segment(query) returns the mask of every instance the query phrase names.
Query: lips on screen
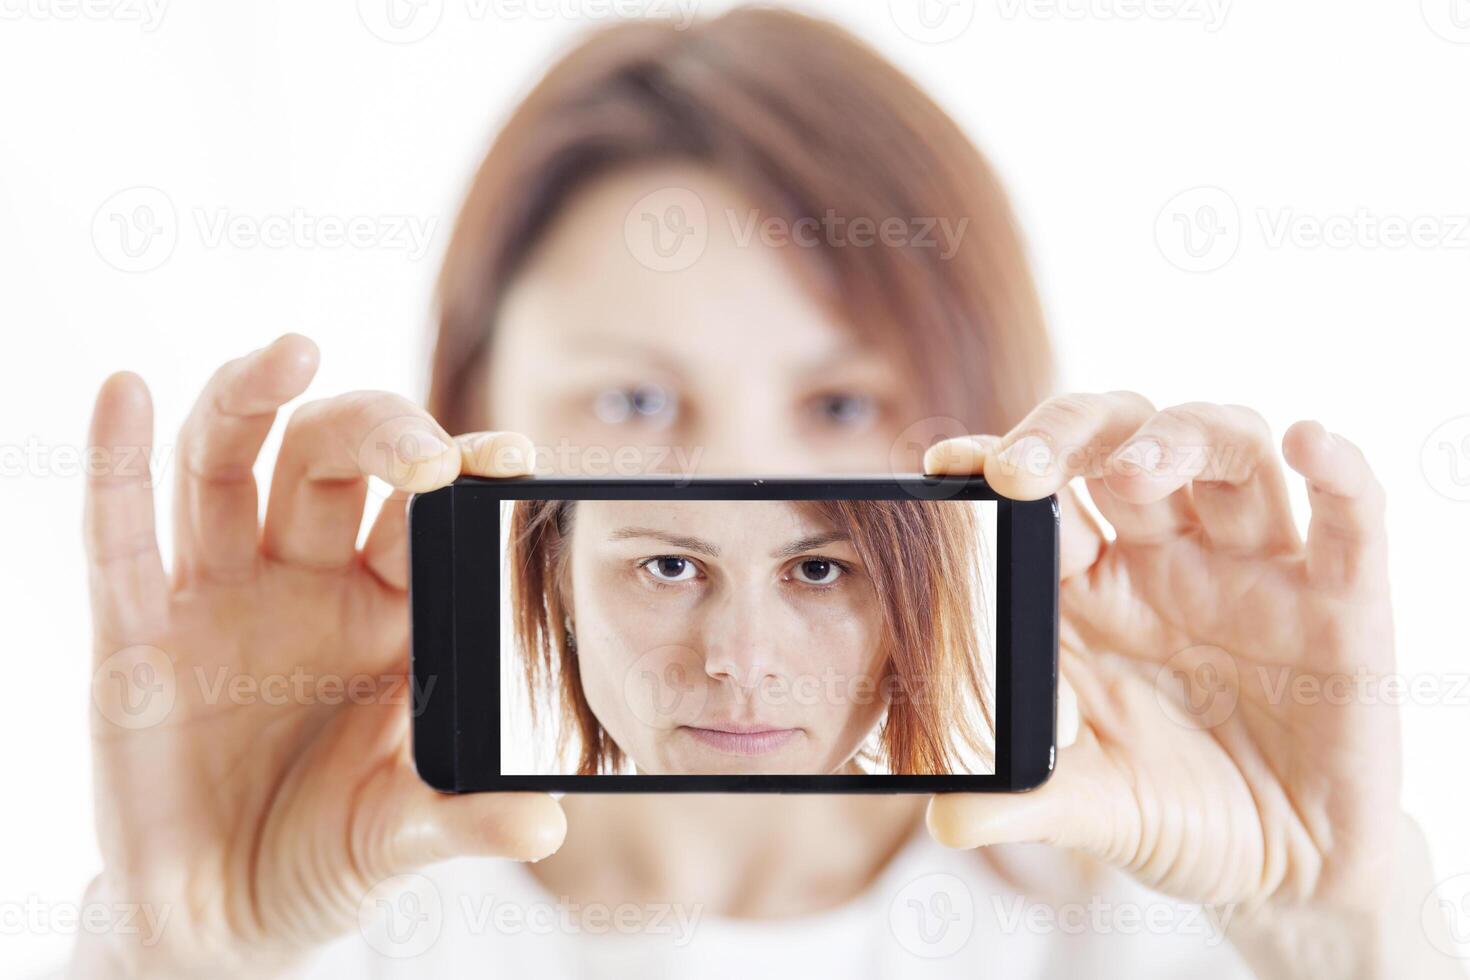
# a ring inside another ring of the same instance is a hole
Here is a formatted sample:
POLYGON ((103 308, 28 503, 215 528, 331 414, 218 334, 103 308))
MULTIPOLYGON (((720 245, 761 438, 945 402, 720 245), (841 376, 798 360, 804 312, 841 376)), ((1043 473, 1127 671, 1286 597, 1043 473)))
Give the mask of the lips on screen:
POLYGON ((909 500, 515 500, 501 503, 500 772, 548 775, 649 774, 988 774, 994 772, 995 501, 909 500))

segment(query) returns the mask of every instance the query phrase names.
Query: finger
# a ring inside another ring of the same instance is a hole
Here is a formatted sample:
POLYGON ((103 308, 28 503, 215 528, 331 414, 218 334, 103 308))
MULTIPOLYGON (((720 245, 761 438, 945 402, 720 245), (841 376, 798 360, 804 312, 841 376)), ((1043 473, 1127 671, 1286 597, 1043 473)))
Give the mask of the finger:
POLYGON ((1059 549, 1059 579, 1064 581, 1085 572, 1095 564, 1106 542, 1103 532, 1091 513, 1086 510, 1071 487, 1064 487, 1058 495, 1061 518, 1059 549))
POLYGON ((384 503, 375 519, 363 549, 363 565, 385 585, 397 591, 406 591, 408 587, 407 513, 408 493, 395 491, 384 503))
POLYGON ((341 717, 340 721, 304 760, 300 805, 308 813, 320 807, 337 807, 347 798, 353 809, 350 834, 345 841, 350 850, 348 864, 375 880, 462 855, 479 855, 533 861, 555 853, 565 838, 567 822, 559 803, 547 794, 530 792, 457 794, 440 793, 426 785, 415 770, 408 734, 410 719, 402 701, 409 693, 403 686, 383 687, 381 698, 341 717), (372 777, 354 775, 359 765, 371 765, 372 777))
MULTIPOLYGON (((1054 775, 1037 791, 1008 797, 989 794, 942 794, 930 799, 927 822, 930 830, 937 841, 950 847, 969 848, 991 843, 1031 841, 1046 839, 1041 835, 1055 832, 1053 810, 1066 802, 1068 791, 1053 791, 1037 806, 1033 800, 1057 782, 1065 768, 1059 764, 1054 775), (1045 821, 1030 823, 1043 815, 1047 817, 1045 821), (1018 799, 1024 804, 1018 807, 1012 803, 1018 799)), ((1076 745, 1081 733, 1081 715, 1077 693, 1064 672, 1058 676, 1056 733, 1056 746, 1059 753, 1076 745)), ((1069 755, 1064 753, 1061 758, 1071 762, 1069 755)))
POLYGON ((1058 687, 1056 734, 1056 744, 1058 749, 1064 749, 1074 744, 1079 736, 1081 719, 1078 700, 1074 689, 1064 674, 1059 673, 1058 687))
POLYGON ((1194 511, 1211 546, 1224 551, 1254 554, 1293 551, 1301 544, 1292 518, 1284 478, 1267 423, 1258 413, 1242 406, 1190 403, 1167 408, 1152 417, 1110 458, 1104 484, 1117 498, 1145 506, 1189 486, 1194 511))
MULTIPOLYGON (((406 525, 406 506, 408 494, 396 491, 382 506, 364 545, 363 556, 365 567, 387 586, 396 590, 406 590, 408 586, 408 555, 406 525)), ((454 439, 461 452, 461 472, 466 475, 499 478, 526 476, 534 471, 535 447, 527 436, 511 432, 502 433, 489 432, 463 434, 454 439)))
POLYGON ((535 467, 535 448, 528 436, 517 432, 482 432, 464 434, 456 438, 462 454, 461 471, 466 475, 490 478, 511 478, 532 475, 535 467))
POLYGON ((1360 448, 1342 437, 1328 432, 1319 422, 1303 421, 1295 424, 1284 434, 1282 448, 1288 464, 1306 479, 1311 513, 1306 544, 1307 571, 1313 581, 1325 587, 1381 586, 1387 578, 1386 557, 1385 494, 1360 448))
POLYGON ((428 413, 400 396, 378 392, 356 392, 303 405, 294 413, 286 429, 272 481, 263 537, 265 554, 280 561, 321 569, 347 568, 356 560, 356 544, 369 476, 375 476, 396 489, 424 493, 450 483, 460 473, 460 454, 449 436, 428 413))
POLYGON ((1195 517, 1188 493, 1141 505, 1118 498, 1107 490, 1103 482, 1106 459, 1155 413, 1153 405, 1143 396, 1129 392, 1114 392, 1102 395, 1069 395, 1049 400, 1026 417, 1003 442, 1004 448, 986 462, 985 475, 993 487, 1010 497, 1033 498, 1078 476, 1086 477, 1091 500, 1120 538, 1135 540, 1166 540, 1195 526, 1195 517))
MULTIPOLYGON (((1061 515, 1060 558, 1060 578, 1064 580, 1084 571, 1095 562, 1106 540, 1096 520, 1082 505, 1070 488, 1064 487, 1058 498, 1061 515)), ((944 440, 930 447, 924 458, 924 471, 926 475, 947 476, 978 475, 984 473, 986 456, 999 450, 1002 440, 994 435, 972 435, 944 440)))
POLYGON ((1083 848, 1103 856, 1110 836, 1107 829, 1123 816, 1108 812, 1114 795, 1101 785, 1095 785, 1084 757, 1093 753, 1092 742, 1059 749, 1056 769, 1048 781, 1032 792, 1012 794, 940 794, 930 799, 925 821, 933 839, 948 847, 965 849, 1008 843, 1040 843, 1083 848))
POLYGON ((924 456, 923 465, 925 474, 943 476, 983 475, 986 456, 997 451, 1001 443, 1000 437, 992 435, 968 435, 942 440, 929 447, 924 456))
POLYGON ((102 659, 128 645, 144 642, 163 628, 167 617, 168 584, 156 538, 151 471, 152 403, 146 386, 139 376, 124 372, 112 375, 102 385, 95 403, 88 440, 87 473, 84 509, 84 534, 97 652, 102 659))
POLYGON ((567 828, 565 815, 556 799, 541 793, 440 794, 418 782, 415 787, 406 792, 389 841, 386 872, 392 874, 463 855, 489 856, 535 862, 555 852, 564 840, 567 828))
POLYGON ((987 480, 996 491, 1014 499, 1038 499, 1056 492, 1073 478, 1103 476, 1102 464, 1107 456, 1155 412, 1151 403, 1139 394, 1119 391, 1102 394, 1073 394, 1051 398, 1033 410, 1003 439, 998 451, 986 454, 984 474, 987 480))
POLYGON ((268 346, 224 365, 203 389, 180 433, 180 463, 175 510, 176 567, 180 576, 198 575, 218 579, 236 579, 253 568, 259 547, 258 502, 253 466, 281 405, 303 393, 316 371, 320 353, 313 342, 298 334, 286 334, 268 346))

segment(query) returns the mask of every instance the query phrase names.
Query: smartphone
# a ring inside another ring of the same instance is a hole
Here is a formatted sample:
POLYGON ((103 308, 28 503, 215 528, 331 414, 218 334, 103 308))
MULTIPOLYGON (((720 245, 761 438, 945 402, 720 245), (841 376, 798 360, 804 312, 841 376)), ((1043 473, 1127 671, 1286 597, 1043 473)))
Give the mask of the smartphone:
POLYGON ((461 480, 409 502, 413 754, 420 777, 439 791, 696 792, 893 792, 1024 791, 1044 783, 1054 767, 1058 644, 1058 511, 1056 498, 1019 502, 996 495, 981 478, 904 476, 895 478, 725 479, 678 478, 461 480))

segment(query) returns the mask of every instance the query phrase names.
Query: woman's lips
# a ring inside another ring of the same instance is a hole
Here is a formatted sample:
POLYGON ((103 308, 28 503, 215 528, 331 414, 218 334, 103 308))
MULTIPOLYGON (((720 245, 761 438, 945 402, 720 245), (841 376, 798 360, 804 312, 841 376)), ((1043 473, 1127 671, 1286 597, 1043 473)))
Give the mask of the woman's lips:
POLYGON ((752 756, 766 754, 779 750, 798 734, 800 729, 791 728, 777 729, 748 729, 736 730, 683 726, 683 730, 702 743, 717 750, 731 754, 752 756))

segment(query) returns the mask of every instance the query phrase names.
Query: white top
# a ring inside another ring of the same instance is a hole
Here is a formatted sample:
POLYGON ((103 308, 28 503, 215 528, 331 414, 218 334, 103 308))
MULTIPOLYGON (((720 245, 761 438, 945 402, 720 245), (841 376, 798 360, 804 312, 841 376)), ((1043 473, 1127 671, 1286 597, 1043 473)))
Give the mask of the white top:
POLYGON ((1114 870, 1085 867, 1065 851, 1038 845, 1011 845, 974 853, 945 850, 920 829, 864 893, 840 907, 803 917, 758 921, 720 918, 694 907, 574 906, 546 891, 521 863, 476 858, 459 859, 389 881, 369 895, 362 905, 359 930, 326 948, 305 975, 310 978, 489 977, 726 977, 747 980, 884 977, 947 978, 1119 977, 1124 978, 1246 978, 1252 975, 1221 933, 1223 913, 1160 896, 1114 870))

